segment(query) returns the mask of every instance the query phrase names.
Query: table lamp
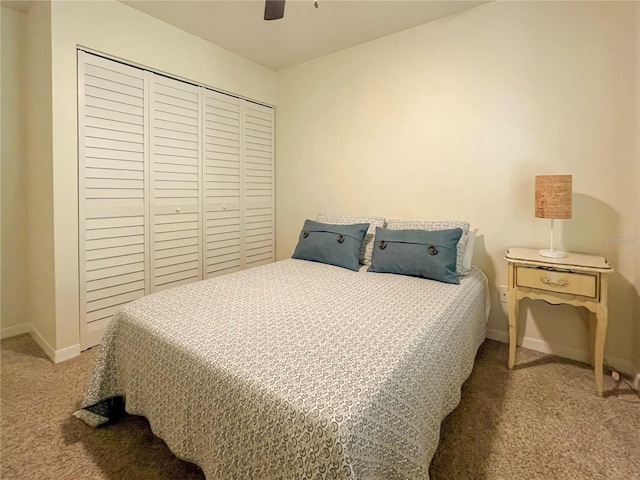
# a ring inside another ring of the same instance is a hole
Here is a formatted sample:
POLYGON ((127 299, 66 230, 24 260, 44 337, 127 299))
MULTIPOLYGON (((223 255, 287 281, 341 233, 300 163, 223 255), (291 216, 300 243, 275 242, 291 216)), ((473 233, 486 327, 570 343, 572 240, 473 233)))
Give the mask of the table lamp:
POLYGON ((546 218, 551 219, 550 244, 550 248, 538 251, 541 256, 553 258, 561 258, 566 256, 565 252, 554 249, 554 219, 570 219, 572 216, 572 175, 541 175, 535 177, 535 216, 538 218, 546 218))

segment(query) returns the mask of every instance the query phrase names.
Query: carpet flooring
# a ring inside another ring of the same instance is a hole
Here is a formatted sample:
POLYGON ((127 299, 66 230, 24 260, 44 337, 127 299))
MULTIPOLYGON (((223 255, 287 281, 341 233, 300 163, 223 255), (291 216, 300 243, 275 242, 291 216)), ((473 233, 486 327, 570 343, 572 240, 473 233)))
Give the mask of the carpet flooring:
MULTIPOLYGON (((605 379, 605 397, 596 396, 592 372, 583 364, 523 349, 518 349, 518 366, 512 372, 506 368, 508 347, 488 339, 479 349, 473 373, 463 387, 461 403, 443 423, 441 440, 431 466, 431 480, 465 480, 606 479, 621 480, 640 479, 640 398, 622 382, 605 379)), ((177 459, 160 439, 154 436, 144 418, 131 416, 114 425, 94 430, 72 416, 82 398, 97 351, 92 349, 71 360, 56 365, 49 360, 28 334, 1 341, 0 442, 0 475, 5 480, 95 479, 99 480, 204 479, 198 466, 177 459)))

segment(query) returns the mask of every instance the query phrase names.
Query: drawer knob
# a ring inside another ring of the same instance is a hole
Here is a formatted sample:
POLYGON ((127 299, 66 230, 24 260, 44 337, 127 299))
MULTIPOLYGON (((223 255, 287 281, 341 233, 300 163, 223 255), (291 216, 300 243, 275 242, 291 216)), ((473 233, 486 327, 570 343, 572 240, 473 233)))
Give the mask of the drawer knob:
POLYGON ((569 282, 564 279, 559 279, 558 281, 554 281, 547 277, 540 277, 540 281, 544 284, 548 286, 557 288, 560 287, 560 288, 565 287, 569 285, 569 282))

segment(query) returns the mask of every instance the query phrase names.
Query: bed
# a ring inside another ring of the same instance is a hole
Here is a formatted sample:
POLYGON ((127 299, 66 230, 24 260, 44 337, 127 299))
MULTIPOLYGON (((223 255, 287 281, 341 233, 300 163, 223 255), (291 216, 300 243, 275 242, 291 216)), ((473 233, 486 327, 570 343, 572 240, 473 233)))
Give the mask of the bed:
POLYGON ((461 386, 472 370, 476 352, 485 337, 487 305, 487 277, 475 266, 456 285, 405 275, 368 272, 366 266, 355 271, 323 263, 293 258, 156 293, 128 304, 114 317, 105 335, 78 417, 95 426, 126 413, 147 417, 154 433, 165 441, 175 455, 199 465, 208 479, 428 479, 429 464, 438 445, 441 421, 459 404, 461 386))

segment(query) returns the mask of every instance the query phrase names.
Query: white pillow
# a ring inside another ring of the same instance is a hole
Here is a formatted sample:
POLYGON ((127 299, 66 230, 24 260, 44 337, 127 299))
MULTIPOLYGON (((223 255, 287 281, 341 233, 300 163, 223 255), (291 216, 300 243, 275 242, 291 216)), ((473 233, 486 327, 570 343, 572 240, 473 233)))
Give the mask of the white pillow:
POLYGON ((371 261, 373 253, 373 244, 376 226, 384 228, 386 224, 386 220, 382 217, 371 216, 351 217, 338 215, 327 213, 319 213, 316 218, 316 221, 329 224, 346 225, 361 223, 368 223, 370 224, 361 247, 360 256, 359 260, 362 265, 371 265, 371 261))
POLYGON ((478 229, 472 229, 474 230, 469 230, 467 238, 467 243, 465 249, 463 260, 463 269, 470 271, 471 268, 476 235, 478 229))
POLYGON ((470 266, 466 269, 464 263, 465 251, 467 244, 470 224, 468 222, 458 221, 436 221, 414 220, 405 220, 391 219, 387 221, 387 228, 393 230, 417 229, 422 230, 444 230, 458 228, 462 229, 462 235, 457 245, 456 272, 459 276, 469 275, 470 266))

